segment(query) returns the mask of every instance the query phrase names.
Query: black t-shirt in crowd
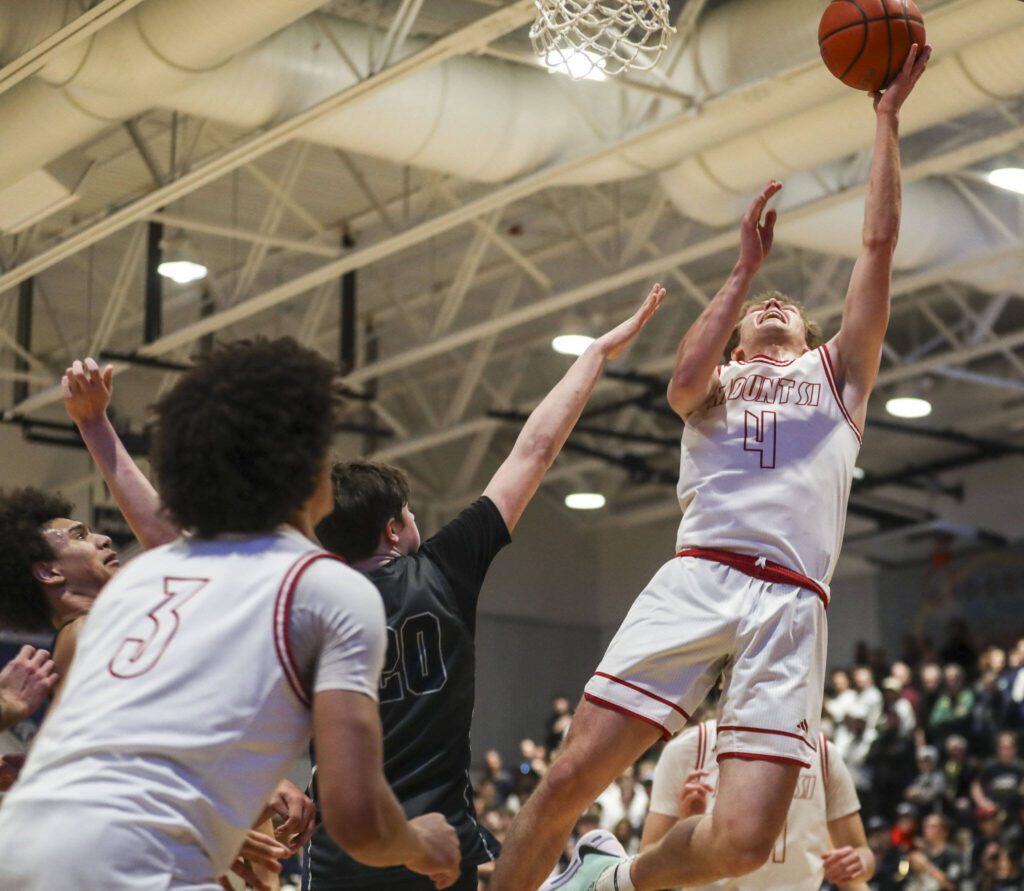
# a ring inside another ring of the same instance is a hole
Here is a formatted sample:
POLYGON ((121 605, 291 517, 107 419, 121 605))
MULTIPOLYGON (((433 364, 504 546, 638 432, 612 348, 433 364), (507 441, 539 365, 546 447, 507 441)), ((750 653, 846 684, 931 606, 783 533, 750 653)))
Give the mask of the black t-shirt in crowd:
POLYGON ((1007 763, 992 758, 983 768, 978 778, 980 784, 985 795, 1002 808, 1014 813, 1019 806, 1021 799, 1020 789, 1024 779, 1024 762, 1017 760, 1007 763))
MULTIPOLYGON (((484 578, 496 554, 511 540, 502 515, 488 497, 481 497, 424 543, 416 554, 400 557, 366 574, 381 592, 386 614, 388 645, 379 691, 384 740, 384 775, 410 819, 432 811, 444 814, 460 836, 463 869, 494 859, 501 848, 491 834, 477 823, 468 771, 470 764, 470 730, 475 694, 475 626, 477 601, 484 578)), ((371 868, 354 861, 333 842, 320 823, 308 847, 305 886, 313 891, 377 886, 424 878, 401 867, 371 868)))

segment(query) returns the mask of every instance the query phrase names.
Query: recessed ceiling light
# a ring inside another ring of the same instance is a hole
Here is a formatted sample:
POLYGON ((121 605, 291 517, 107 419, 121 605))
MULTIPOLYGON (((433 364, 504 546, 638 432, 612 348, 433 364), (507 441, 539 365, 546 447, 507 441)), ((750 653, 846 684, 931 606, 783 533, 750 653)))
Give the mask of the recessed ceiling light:
POLYGON ((1020 168, 1003 168, 992 171, 988 175, 988 180, 991 184, 1003 189, 1019 193, 1024 194, 1024 169, 1020 168))
POLYGON ((926 399, 914 396, 902 396, 889 399, 886 403, 886 411, 896 417, 909 419, 927 417, 932 411, 932 404, 926 399))
POLYGON ((567 495, 565 501, 566 507, 576 510, 596 510, 604 507, 606 503, 606 497, 599 493, 587 492, 580 492, 567 495))
POLYGON ((174 260, 160 263, 157 270, 160 275, 171 279, 179 284, 187 284, 205 278, 208 273, 207 267, 191 261, 183 260, 174 260))
POLYGON ((595 338, 583 335, 577 335, 569 334, 555 337, 552 341, 552 346, 555 351, 561 354, 579 356, 594 342, 595 338))

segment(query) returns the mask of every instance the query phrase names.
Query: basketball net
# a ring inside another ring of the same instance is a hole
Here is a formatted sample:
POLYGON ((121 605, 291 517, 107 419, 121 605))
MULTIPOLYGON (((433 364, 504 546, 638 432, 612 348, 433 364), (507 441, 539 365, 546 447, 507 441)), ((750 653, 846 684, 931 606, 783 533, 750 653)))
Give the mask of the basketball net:
POLYGON ((613 76, 632 69, 645 70, 655 66, 666 48, 669 34, 675 32, 669 21, 669 8, 667 0, 534 0, 538 15, 529 33, 534 50, 547 67, 565 72, 575 79, 604 75, 613 76))

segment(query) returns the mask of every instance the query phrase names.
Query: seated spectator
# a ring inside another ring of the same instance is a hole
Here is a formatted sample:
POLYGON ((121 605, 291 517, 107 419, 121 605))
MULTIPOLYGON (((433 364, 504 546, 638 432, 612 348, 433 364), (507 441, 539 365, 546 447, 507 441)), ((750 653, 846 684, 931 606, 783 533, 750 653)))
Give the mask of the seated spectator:
POLYGON ((1017 742, 1015 734, 1011 732, 1003 732, 998 737, 996 755, 984 765, 972 787, 972 796, 977 807, 985 812, 997 809, 1001 809, 1012 815, 1016 816, 1021 806, 1021 787, 1024 780, 1024 764, 1017 758, 1017 742))
POLYGON ((938 889, 945 891, 956 891, 960 886, 960 881, 963 871, 958 853, 949 843, 950 823, 946 817, 931 813, 924 819, 921 838, 916 850, 911 851, 908 858, 910 871, 910 876, 905 886, 908 891, 934 891, 938 889))
POLYGON ((855 787, 862 800, 869 800, 871 796, 871 769, 867 762, 867 757, 877 732, 867 724, 865 707, 859 702, 854 702, 848 707, 844 722, 836 729, 834 742, 853 778, 855 787))
POLYGON ((965 686, 966 680, 964 669, 958 664, 950 664, 945 666, 943 673, 945 685, 932 710, 928 720, 927 729, 928 740, 934 745, 942 747, 947 737, 954 733, 966 736, 970 734, 973 710, 975 698, 973 692, 965 686))
POLYGON ((501 756, 497 750, 491 749, 485 754, 485 768, 484 779, 490 780, 494 788, 494 807, 499 808, 503 807, 509 796, 514 792, 515 782, 510 772, 504 768, 501 756))
POLYGON ((918 712, 918 726, 926 727, 934 707, 943 692, 943 678, 942 669, 937 663, 929 662, 923 666, 920 672, 920 694, 918 712))
POLYGON ((553 752, 560 746, 571 723, 573 714, 571 708, 570 700, 565 695, 559 694, 552 697, 552 710, 545 724, 545 746, 549 752, 553 752))
POLYGON ((901 697, 910 703, 919 722, 920 718, 920 707, 921 697, 914 685, 914 673, 911 667, 905 662, 897 661, 891 667, 889 675, 901 683, 901 697))
POLYGON ((842 724, 851 705, 858 701, 857 693, 851 687, 849 676, 845 670, 837 669, 832 672, 826 691, 823 708, 837 728, 842 724))
POLYGON ((895 808, 902 799, 904 791, 917 774, 914 739, 902 732, 899 718, 894 710, 888 709, 883 714, 877 738, 872 742, 865 760, 871 772, 873 800, 863 800, 865 810, 879 813, 889 820, 895 818, 895 808))
POLYGON ((625 771, 598 797, 597 802, 602 808, 601 827, 611 832, 622 818, 626 818, 637 831, 642 827, 649 803, 649 797, 644 787, 636 782, 631 767, 625 771))
POLYGON ((976 831, 974 835, 973 850, 971 860, 971 875, 976 876, 981 875, 986 854, 991 853, 998 844, 1006 828, 1006 813, 996 809, 984 810, 979 808, 976 813, 976 831))
POLYGON ((983 878, 978 891, 1024 891, 1024 875, 1022 875, 1022 848, 1020 842, 1013 841, 1002 843, 996 847, 994 859, 994 879, 983 878))
POLYGON ((891 831, 891 838, 893 845, 905 851, 909 851, 914 846, 918 833, 918 815, 916 806, 909 802, 904 801, 896 807, 896 821, 891 831))
POLYGON ((945 758, 942 769, 945 780, 945 795, 948 807, 952 809, 961 799, 970 799, 972 783, 976 780, 978 770, 975 761, 970 757, 967 740, 962 736, 954 734, 947 738, 945 748, 945 758))
POLYGON ((916 714, 912 705, 903 695, 903 684, 897 677, 889 676, 882 681, 883 708, 892 710, 898 716, 900 732, 905 735, 911 736, 917 725, 916 714))
POLYGON ((918 774, 905 792, 905 798, 916 806, 918 813, 940 813, 944 805, 945 785, 945 778, 938 766, 938 750, 931 745, 918 748, 917 755, 918 774))
POLYGON ((875 682, 871 669, 866 666, 862 665, 855 668, 853 674, 853 684, 857 697, 857 701, 864 707, 867 724, 872 728, 876 727, 881 716, 883 705, 883 697, 875 682))

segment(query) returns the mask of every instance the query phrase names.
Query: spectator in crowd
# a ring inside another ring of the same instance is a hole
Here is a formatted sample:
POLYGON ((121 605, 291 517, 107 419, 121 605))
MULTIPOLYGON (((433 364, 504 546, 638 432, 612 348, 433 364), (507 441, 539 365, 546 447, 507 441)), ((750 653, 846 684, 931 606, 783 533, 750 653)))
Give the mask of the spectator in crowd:
POLYGON ((947 664, 943 670, 944 690, 937 700, 928 719, 928 741, 937 746, 943 746, 947 737, 954 733, 967 736, 971 733, 974 699, 973 691, 965 686, 966 676, 963 667, 958 664, 947 664))
POLYGON ((950 811, 966 799, 969 801, 971 796, 971 787, 977 775, 977 767, 975 761, 970 757, 968 743, 965 737, 954 734, 947 738, 945 746, 945 758, 942 769, 945 780, 945 796, 950 811))
POLYGON ((641 828, 648 809, 649 799, 646 789, 635 781, 632 769, 625 771, 598 797, 597 802, 602 808, 601 828, 612 831, 621 819, 626 818, 636 830, 641 828))
POLYGON ((503 808, 510 795, 515 791, 515 781, 510 772, 504 767, 500 753, 494 749, 489 749, 485 756, 485 769, 484 778, 490 780, 493 785, 494 793, 493 808, 503 808))
POLYGON ((612 830, 613 834, 629 855, 636 854, 639 850, 639 840, 636 829, 633 826, 628 817, 623 816, 615 825, 612 830))
POLYGON ((823 709, 831 719, 835 727, 841 726, 849 709, 858 699, 856 691, 852 689, 848 673, 842 669, 832 671, 824 700, 823 709))
POLYGON ((548 751, 554 752, 561 744, 572 720, 572 712, 569 698, 561 693, 552 698, 552 711, 545 723, 545 746, 548 751))
POLYGON ((978 754, 988 756, 994 752, 997 732, 1003 721, 1006 700, 1005 653, 1000 647, 990 646, 984 649, 979 659, 978 678, 973 687, 975 699, 971 731, 975 750, 978 754))
POLYGON ((942 667, 936 663, 930 661, 920 669, 920 692, 918 712, 918 724, 922 727, 926 727, 935 706, 943 692, 943 676, 942 667))
POLYGON ((945 778, 938 766, 938 750, 933 746, 921 746, 917 752, 918 774, 905 792, 906 799, 915 805, 919 814, 941 812, 944 804, 945 790, 945 778))
POLYGON ((898 716, 900 733, 907 736, 911 736, 916 728, 917 724, 916 714, 910 701, 903 697, 903 684, 897 677, 889 676, 882 681, 883 708, 894 712, 898 716))
POLYGON ((922 835, 918 848, 910 852, 908 857, 910 877, 905 887, 909 891, 955 891, 959 888, 962 869, 957 851, 949 844, 950 826, 948 818, 937 814, 930 814, 923 820, 922 835))
POLYGON ((836 730, 834 742, 854 781, 855 787, 862 801, 871 797, 871 771, 866 759, 876 735, 874 729, 868 726, 866 718, 866 708, 859 702, 853 702, 848 709, 844 721, 836 730))
POLYGON ((1017 740, 1014 732, 1004 732, 998 735, 996 755, 984 765, 972 787, 972 797, 978 808, 986 812, 1000 808, 1009 814, 1016 815, 1021 807, 1021 788, 1024 781, 1024 764, 1017 758, 1017 740))
POLYGON ((902 888, 908 872, 906 852, 893 843, 889 824, 884 818, 876 816, 869 819, 866 826, 868 845, 875 859, 876 866, 874 875, 867 884, 870 891, 898 891, 902 888))
POLYGON ((854 668, 853 683, 857 698, 866 713, 865 717, 869 727, 875 728, 881 716, 883 705, 883 697, 875 682, 873 674, 869 667, 862 665, 854 668))
POLYGON ((894 819, 896 806, 902 798, 904 791, 913 780, 916 774, 915 746, 913 737, 903 733, 900 719, 894 709, 886 709, 881 720, 877 738, 873 741, 867 755, 866 762, 872 774, 871 799, 862 799, 865 811, 879 813, 887 819, 894 819))
POLYGON ((901 683, 901 698, 906 700, 911 706, 920 724, 920 709, 921 697, 914 685, 914 671, 906 662, 898 661, 892 664, 889 675, 901 683))
POLYGON ((976 670, 977 662, 977 652, 970 640, 970 634, 968 626, 965 620, 961 618, 954 618, 947 623, 946 634, 946 641, 940 651, 940 657, 943 663, 958 665, 968 677, 976 670))

